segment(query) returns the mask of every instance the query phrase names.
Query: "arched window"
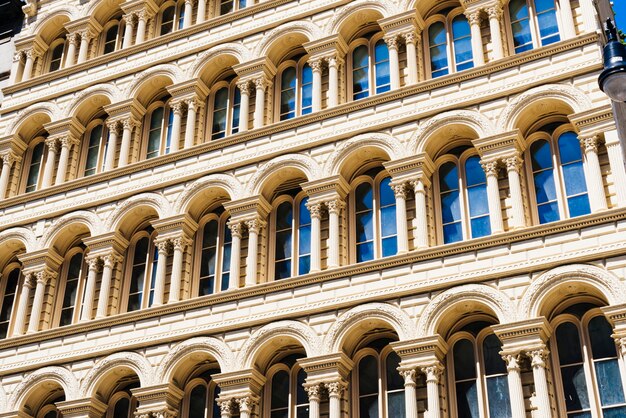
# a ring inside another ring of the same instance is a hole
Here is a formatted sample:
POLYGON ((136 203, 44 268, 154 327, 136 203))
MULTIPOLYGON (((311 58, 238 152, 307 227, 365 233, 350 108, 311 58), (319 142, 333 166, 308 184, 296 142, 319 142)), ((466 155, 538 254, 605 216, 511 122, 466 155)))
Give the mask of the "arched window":
POLYGON ((156 275, 156 267, 158 259, 158 251, 154 243, 155 234, 150 227, 134 235, 126 257, 127 262, 126 273, 124 276, 129 278, 127 286, 127 302, 126 310, 129 312, 145 308, 151 306, 154 295, 154 291, 156 275))
POLYGON ((376 258, 389 256, 397 254, 397 234, 395 196, 390 185, 391 178, 382 173, 374 176, 362 176, 355 181, 356 187, 353 188, 352 198, 354 202, 354 222, 355 258, 356 262, 370 261, 376 258))
POLYGON ((136 409, 138 401, 132 394, 131 389, 138 388, 139 386, 139 379, 135 376, 130 376, 115 384, 115 391, 109 398, 105 418, 133 418, 136 409))
POLYGON ((558 383, 558 400, 563 412, 569 417, 588 417, 592 416, 617 417, 626 415, 626 402, 616 346, 612 337, 613 329, 606 319, 598 310, 588 311, 581 319, 574 315, 566 313, 555 319, 555 333, 551 342, 557 346, 551 350, 556 364, 554 370, 556 375, 555 379, 558 383))
POLYGON ((186 386, 185 391, 185 396, 183 400, 183 416, 189 418, 221 418, 220 409, 217 400, 220 393, 220 389, 215 383, 211 381, 209 377, 203 377, 192 379, 186 386))
POLYGON ((440 15, 434 18, 435 20, 429 25, 427 33, 428 35, 428 51, 431 78, 435 78, 446 75, 452 72, 458 72, 472 68, 474 67, 470 27, 466 16, 457 10, 453 10, 445 16, 440 15))
POLYGON ((84 136, 87 147, 84 159, 85 159, 83 175, 86 176, 92 175, 103 171, 106 163, 105 159, 108 142, 108 130, 102 121, 97 121, 95 125, 88 129, 84 136))
POLYGON ((49 73, 60 69, 62 65, 65 47, 65 39, 54 42, 50 50, 49 73))
POLYGON ((37 190, 40 186, 41 183, 45 160, 45 154, 44 152, 45 144, 43 138, 33 146, 27 156, 27 161, 28 161, 26 173, 25 192, 28 193, 37 190))
POLYGON ((42 403, 42 405, 39 409, 33 416, 37 418, 61 418, 61 415, 56 405, 57 403, 64 402, 66 399, 64 392, 61 390, 53 390, 42 403))
POLYGON ((146 119, 148 126, 146 143, 146 159, 154 158, 159 156, 168 154, 170 152, 173 118, 174 114, 167 103, 160 101, 154 104, 154 106, 147 114, 146 119))
POLYGON ((371 348, 365 348, 356 353, 355 360, 356 365, 353 371, 353 385, 355 404, 353 408, 354 416, 360 418, 405 418, 405 400, 404 381, 397 369, 400 362, 399 356, 387 346, 379 352, 371 348))
POLYGON ((280 71, 279 78, 280 82, 279 91, 279 120, 285 120, 301 115, 312 113, 312 89, 313 75, 312 70, 305 58, 301 58, 297 61, 288 61, 280 71))
POLYGON ((235 11, 240 10, 246 7, 247 0, 220 0, 219 5, 219 15, 224 15, 235 11))
POLYGON ((198 277, 198 295, 203 296, 226 290, 229 288, 232 235, 227 223, 229 218, 223 213, 211 213, 204 218, 200 223, 201 227, 198 231, 196 240, 199 253, 195 258, 199 260, 198 277))
POLYGON ((310 267, 310 260, 311 216, 307 207, 308 197, 299 194, 294 199, 290 196, 283 196, 276 199, 276 206, 272 214, 273 230, 275 235, 274 246, 274 279, 278 280, 309 273, 310 267))
POLYGON ((9 274, 3 274, 2 278, 7 278, 1 281, 4 287, 0 289, 2 292, 2 296, 0 310, 0 339, 6 338, 9 334, 10 327, 16 300, 21 272, 20 268, 15 266, 10 266, 7 270, 9 274))
POLYGON ((124 29, 123 23, 120 14, 112 20, 107 23, 103 32, 102 45, 102 54, 105 55, 113 52, 121 48, 124 29))
POLYGON ((529 148, 530 166, 533 180, 537 219, 540 224, 556 221, 564 217, 575 217, 591 213, 582 156, 582 151, 577 136, 574 132, 559 128, 553 131, 550 127, 546 127, 547 130, 533 134, 534 140, 529 148))
POLYGON ((212 140, 224 138, 229 135, 238 133, 239 129, 241 94, 234 79, 229 82, 220 82, 214 93, 209 96, 209 105, 212 110, 210 113, 211 135, 212 140))
POLYGON ((306 373, 289 358, 287 358, 280 363, 276 364, 269 369, 268 374, 268 382, 266 385, 269 389, 266 396, 267 414, 263 416, 281 418, 300 418, 309 416, 309 405, 308 396, 303 386, 306 378, 306 373))
POLYGON ((160 35, 165 35, 174 31, 175 30, 179 30, 183 28, 184 14, 184 1, 180 1, 177 3, 170 2, 165 3, 168 5, 161 9, 160 16, 160 35))
POLYGON ((511 416, 510 396, 508 388, 506 364, 500 355, 502 345, 499 339, 493 334, 484 329, 476 338, 468 332, 462 332, 453 336, 452 356, 449 355, 450 369, 453 373, 449 377, 451 382, 450 386, 454 395, 454 405, 456 409, 454 416, 470 418, 479 418, 486 417, 491 418, 511 416))
POLYGON ((352 51, 350 55, 351 63, 351 79, 352 77, 351 89, 352 99, 356 100, 368 97, 373 94, 379 94, 390 90, 390 85, 391 81, 390 77, 389 56, 388 47, 380 35, 370 34, 353 42, 352 51))
POLYGON ((512 40, 515 53, 519 53, 533 49, 535 47, 545 46, 560 41, 560 38, 555 0, 511 0, 508 5, 509 9, 509 17, 511 26, 512 40))
POLYGON ((80 312, 80 301, 81 281, 83 281, 84 270, 83 267, 83 251, 75 252, 65 260, 62 270, 62 275, 63 279, 60 284, 59 289, 59 298, 57 299, 60 304, 58 315, 58 322, 59 326, 63 326, 75 323, 78 319, 80 312))
POLYGON ((463 153, 460 159, 449 155, 443 157, 444 162, 440 164, 437 174, 437 182, 439 197, 438 202, 441 227, 441 242, 446 243, 456 242, 465 239, 482 237, 491 234, 486 187, 486 176, 480 164, 479 156, 463 153))

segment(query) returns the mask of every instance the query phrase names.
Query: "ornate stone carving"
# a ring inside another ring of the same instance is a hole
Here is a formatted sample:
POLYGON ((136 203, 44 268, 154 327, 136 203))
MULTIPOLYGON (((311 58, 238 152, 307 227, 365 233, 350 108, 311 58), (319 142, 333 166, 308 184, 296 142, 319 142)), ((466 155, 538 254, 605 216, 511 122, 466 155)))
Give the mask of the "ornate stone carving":
POLYGON ((174 369, 178 362, 190 355, 197 352, 207 353, 215 358, 219 364, 222 372, 228 372, 232 370, 234 362, 233 350, 227 344, 222 341, 212 337, 196 337, 178 344, 174 346, 160 364, 159 369, 159 373, 160 381, 168 381, 168 378, 174 369))
POLYGON ((414 369, 411 369, 407 370, 400 370, 399 372, 402 377, 403 377, 405 386, 416 386, 417 384, 417 371, 414 369))
POLYGON ((509 371, 513 371, 520 372, 520 355, 518 354, 507 354, 509 355, 504 355, 503 358, 507 365, 507 370, 509 371))
POLYGON ((171 245, 170 240, 168 239, 157 239, 155 242, 155 247, 156 245, 159 255, 161 255, 166 256, 169 252, 171 245))
POLYGON ((263 90, 264 91, 270 84, 269 80, 268 80, 263 76, 253 80, 253 82, 257 91, 259 90, 263 90))
POLYGON ((406 45, 407 44, 413 44, 415 45, 421 39, 419 35, 415 32, 413 31, 408 31, 410 32, 403 33, 402 36, 404 37, 406 45))
POLYGON ((118 135, 119 135, 120 127, 119 120, 112 120, 108 119, 105 123, 110 133, 114 133, 118 135))
POLYGON ((503 159, 503 161, 506 166, 507 172, 513 171, 519 173, 521 169, 523 163, 522 159, 518 156, 510 156, 512 157, 507 157, 503 159))
POLYGON ((231 231, 231 235, 234 237, 242 238, 243 234, 243 229, 244 225, 242 223, 236 222, 238 223, 229 222, 227 225, 231 231))
POLYGON ((189 238, 181 236, 179 237, 173 238, 171 241, 172 246, 174 250, 183 251, 184 251, 186 247, 191 246, 192 242, 189 238))
POLYGON ((217 400, 218 405, 222 416, 226 414, 231 415, 233 411, 233 402, 230 398, 226 400, 217 400))
POLYGON ((347 388, 347 383, 340 381, 336 381, 338 382, 325 383, 324 385, 328 391, 329 397, 337 397, 341 398, 344 392, 347 388))
POLYGON ((390 49, 398 49, 398 36, 394 34, 395 35, 388 35, 384 36, 384 41, 390 49))
POLYGON ((307 393, 308 397, 310 401, 316 400, 320 401, 321 389, 319 385, 312 385, 310 386, 305 386, 304 389, 307 393))
POLYGON ((21 157, 18 156, 12 152, 4 152, 0 157, 2 160, 2 162, 10 167, 16 162, 21 161, 21 157))
POLYGON ((425 366, 421 368, 426 377, 426 382, 432 382, 439 383, 439 380, 444 371, 444 367, 439 363, 433 363, 433 364, 425 366))
POLYGON ((319 59, 312 59, 308 61, 308 63, 311 68, 313 72, 322 72, 323 68, 323 60, 318 58, 319 59))
POLYGON ((248 230, 250 232, 259 234, 258 233, 266 226, 266 222, 258 218, 254 218, 256 219, 252 219, 245 222, 248 230))
POLYGON ((149 386, 154 383, 153 370, 148 360, 143 356, 137 353, 131 352, 120 352, 108 356, 100 360, 93 366, 82 380, 80 385, 81 391, 80 397, 87 397, 91 396, 95 389, 95 385, 99 382, 102 376, 119 367, 129 368, 136 372, 143 386, 149 386))
POLYGON ((59 144, 56 138, 47 138, 45 141, 45 143, 49 150, 54 151, 52 152, 57 153, 59 149, 59 144))
POLYGON ((498 161, 482 161, 482 159, 480 163, 487 177, 492 176, 497 177, 498 175, 498 168, 499 166, 498 161))
POLYGON ((592 152, 597 153, 598 151, 598 143, 599 137, 596 135, 590 135, 592 136, 579 137, 579 139, 585 153, 592 152))
POLYGON ((334 199, 325 203, 328 209, 329 213, 336 214, 340 214, 342 209, 346 206, 345 202, 343 200, 339 199, 334 199))
POLYGON ((240 411, 243 411, 252 412, 258 404, 258 400, 250 396, 247 396, 236 399, 236 401, 239 406, 240 411))
POLYGON ((480 26, 481 22, 481 12, 482 11, 478 10, 477 11, 466 13, 466 16, 470 25, 471 26, 476 25, 480 26))
POLYGON ((539 367, 542 368, 546 368, 546 362, 548 354, 548 350, 544 348, 533 350, 527 353, 531 360, 531 364, 533 368, 539 367))
POLYGON ((501 5, 497 4, 495 5, 487 8, 486 11, 489 18, 490 19, 496 19, 499 21, 501 21, 503 13, 503 9, 501 5))
POLYGON ((249 80, 245 80, 237 83, 237 87, 238 87, 242 95, 249 95, 250 93, 250 82, 249 80))
POLYGON ((323 207, 321 203, 309 204, 307 202, 307 207, 310 213, 310 216, 313 218, 321 219, 322 215, 323 207))
POLYGON ((399 198, 406 199, 407 195, 407 190, 406 185, 407 184, 404 183, 400 184, 393 184, 390 186, 392 189, 396 198, 399 198))

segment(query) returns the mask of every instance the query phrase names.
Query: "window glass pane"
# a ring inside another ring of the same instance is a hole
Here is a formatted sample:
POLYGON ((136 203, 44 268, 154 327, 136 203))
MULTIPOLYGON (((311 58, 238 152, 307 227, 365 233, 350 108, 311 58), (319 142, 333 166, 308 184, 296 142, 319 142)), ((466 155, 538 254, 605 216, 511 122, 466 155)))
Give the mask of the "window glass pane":
POLYGON ((374 259, 374 246, 373 242, 365 242, 357 244, 356 253, 357 251, 357 262, 362 262, 372 260, 374 259))
POLYGON ((7 335, 12 311, 15 299, 20 274, 20 270, 16 268, 9 273, 4 290, 4 296, 2 300, 2 306, 0 312, 0 339, 4 339, 7 335))
POLYGON ((565 398, 566 407, 567 411, 576 411, 588 409, 590 405, 588 396, 584 370, 582 364, 581 364, 561 368, 562 381, 565 398))
POLYGON ((60 68, 64 50, 64 43, 61 43, 54 48, 51 57, 50 68, 50 72, 58 70, 60 68))
POLYGON ((478 404, 476 380, 470 380, 456 383, 457 416, 465 418, 480 418, 478 404))
POLYGON ((567 322, 558 326, 556 333, 560 365, 567 365, 582 362, 582 355, 578 330, 576 326, 573 323, 567 322))
POLYGON ((207 397, 206 388, 204 385, 198 385, 192 389, 189 400, 189 414, 188 418, 205 418, 206 401, 207 397))
POLYGON ((595 373, 602 406, 610 406, 624 403, 625 399, 618 362, 617 358, 594 362, 595 373))
POLYGON ((86 176, 94 174, 97 172, 99 155, 101 145, 103 126, 102 124, 97 125, 91 130, 89 140, 85 169, 84 174, 86 176))
POLYGON ((232 114, 232 119, 231 130, 232 134, 238 133, 239 131, 240 118, 241 102, 241 93, 239 88, 235 86, 234 92, 234 96, 232 114))
POLYGON ((355 195, 356 199, 355 204, 357 212, 365 210, 372 209, 373 208, 373 204, 372 189, 370 183, 363 183, 357 187, 355 195))
POLYGON ((292 202, 285 202, 280 204, 276 211, 276 227, 275 250, 275 280, 291 277, 291 268, 292 246, 293 233, 292 229, 293 215, 292 202))
POLYGON ((484 171, 480 163, 480 159, 477 155, 466 159, 465 166, 467 189, 469 208, 470 222, 472 237, 477 238, 491 234, 489 219, 489 213, 486 178, 484 171))
POLYGON ((373 356, 367 356, 360 360, 358 368, 359 378, 359 396, 374 394, 378 394, 378 364, 376 358, 373 356))
POLYGON ((167 121, 166 135, 165 146, 164 154, 169 154, 171 145, 172 136, 172 132, 174 113, 173 109, 170 108, 169 111, 167 121))
POLYGON ((66 278, 65 289, 63 297, 63 305, 61 310, 60 325, 61 326, 67 325, 72 323, 78 289, 79 281, 81 274, 81 269, 83 261, 83 253, 78 253, 72 257, 69 263, 68 270, 66 278))
POLYGON ((222 269, 221 280, 221 290, 223 291, 227 290, 229 286, 230 276, 231 250, 232 252, 232 237, 231 230, 225 222, 224 225, 224 232, 223 230, 224 237, 222 249, 222 264, 221 271, 222 269))
POLYGON ((361 397, 359 400, 359 418, 378 418, 378 397, 371 395, 372 396, 361 397))
POLYGON ((476 371, 474 349, 472 342, 466 339, 462 339, 455 343, 453 352, 454 360, 454 364, 455 380, 458 381, 476 378, 476 371))
POLYGON ((453 353, 457 407, 458 417, 479 418, 477 391, 476 366, 474 352, 474 347, 472 342, 466 339, 463 339, 454 344, 453 353))
POLYGON ((280 408, 288 408, 288 399, 290 390, 289 385, 289 374, 285 371, 281 370, 274 375, 272 379, 271 392, 271 409, 280 408))
POLYGON ((280 120, 284 120, 292 118, 296 116, 296 71, 295 67, 289 67, 283 71, 281 78, 281 90, 280 113, 280 120))
POLYGON ((235 9, 234 8, 233 0, 222 0, 220 4, 220 15, 223 15, 231 12, 235 9))
POLYGON ((548 142, 544 140, 534 141, 531 147, 531 155, 532 167, 533 171, 537 171, 554 167, 553 166, 552 153, 548 142))
POLYGON ((512 0, 509 4, 509 9, 515 52, 520 53, 529 50, 533 48, 532 37, 530 27, 528 7, 525 0, 512 0))
POLYGON ((390 78, 389 55, 387 44, 381 38, 375 45, 374 55, 375 63, 375 71, 376 93, 379 94, 390 90, 390 78))
POLYGON ((226 136, 227 117, 228 105, 228 99, 229 91, 227 87, 223 87, 216 92, 214 102, 212 130, 212 139, 218 139, 226 136))
POLYGON ((200 265, 199 296, 203 296, 214 292, 217 251, 217 244, 218 222, 215 220, 211 220, 205 224, 203 231, 202 242, 202 249, 200 265))
POLYGON ((459 15, 453 19, 452 26, 454 50, 456 65, 456 71, 460 71, 474 67, 473 66, 473 56, 471 42, 470 27, 466 17, 463 15, 459 15))
POLYGON ((406 418, 405 395, 404 390, 396 392, 388 393, 387 396, 387 416, 390 418, 406 418))
POLYGON ((589 337, 591 341, 592 355, 595 360, 599 359, 612 358, 617 357, 617 353, 615 343, 611 336, 613 332, 612 326, 608 322, 604 316, 597 316, 590 320, 588 327, 589 337))
POLYGON ((130 399, 129 399, 125 397, 119 399, 115 405, 113 416, 113 418, 129 418, 130 412, 130 399))
MULTIPOLYGON (((603 409, 603 418, 623 418, 626 414, 626 407, 618 407, 616 408, 607 408, 603 409)), ((590 413, 588 416, 591 417, 590 413)))
POLYGON ((175 6, 171 6, 163 11, 162 16, 160 32, 161 36, 171 32, 172 32, 173 28, 173 24, 175 12, 175 6))
POLYGON ((380 206, 381 235, 382 239, 382 256, 396 255, 397 251, 397 238, 396 209, 395 196, 390 184, 391 184, 391 178, 386 176, 381 182, 379 186, 380 206))
POLYGON ((299 214, 298 218, 299 222, 298 233, 298 253, 299 257, 298 266, 298 275, 307 274, 310 269, 310 257, 309 255, 311 251, 311 218, 310 213, 306 205, 308 201, 308 197, 301 199, 299 206, 299 214))
POLYGON ((386 368, 386 383, 388 391, 393 390, 404 390, 404 379, 397 370, 400 364, 400 357, 394 351, 387 356, 386 361, 385 370, 386 368))
POLYGON ((431 68, 433 78, 448 74, 447 40, 447 36, 444 24, 441 22, 435 22, 430 26, 428 31, 429 37, 429 49, 431 68))
POLYGON ((540 223, 545 223, 555 221, 560 219, 554 177, 551 148, 548 142, 544 140, 540 140, 534 142, 531 146, 531 158, 533 173, 534 186, 539 219, 540 223))
POLYGON ((499 376, 491 377, 487 379, 487 390, 489 414, 489 418, 508 418, 512 416, 510 402, 508 384, 506 375, 501 375, 499 376))
POLYGON ((303 66, 302 71, 302 77, 301 100, 301 111, 302 115, 308 114, 312 112, 312 105, 313 83, 313 76, 312 69, 308 63, 303 66))
POLYGON ((354 49, 352 57, 353 59, 353 100, 364 98, 369 96, 369 65, 368 48, 364 44, 354 49))
POLYGON ((164 107, 158 107, 153 111, 151 116, 148 136, 147 155, 147 159, 155 157, 159 155, 161 140, 164 111, 164 107))
POLYGON ((131 275, 128 306, 127 309, 130 312, 141 308, 144 283, 148 249, 149 243, 149 237, 144 237, 137 241, 133 258, 133 265, 131 275))
POLYGON ((112 52, 115 51, 117 39, 118 30, 118 26, 116 23, 115 25, 108 29, 106 34, 103 54, 107 54, 112 52))
POLYGON ((558 42, 560 39, 556 14, 556 9, 554 0, 535 0, 535 5, 537 16, 537 20, 540 34, 541 44, 543 46, 558 42))
POLYGON ((26 191, 27 193, 33 191, 37 189, 42 162, 44 145, 44 142, 40 142, 33 148, 31 156, 31 160, 27 180, 26 191))
POLYGON ((558 138, 559 155, 562 167, 565 189, 570 217, 580 216, 590 213, 590 206, 587 191, 585 175, 583 165, 582 153, 578 139, 575 133, 571 132, 566 132, 558 138))
POLYGON ((485 373, 486 375, 505 374, 507 373, 506 364, 500 353, 502 350, 502 344, 495 334, 491 334, 483 340, 483 353, 485 373))
POLYGON ((440 199, 441 203, 441 212, 443 228, 444 243, 456 242, 462 240, 461 215, 458 169, 454 162, 449 162, 442 165, 439 170, 440 199))

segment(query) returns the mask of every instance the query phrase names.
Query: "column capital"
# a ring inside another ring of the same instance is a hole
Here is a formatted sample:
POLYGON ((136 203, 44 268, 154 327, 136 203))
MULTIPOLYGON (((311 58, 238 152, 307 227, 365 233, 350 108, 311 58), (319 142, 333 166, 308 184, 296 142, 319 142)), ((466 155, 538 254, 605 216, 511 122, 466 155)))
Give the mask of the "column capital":
POLYGON ((85 256, 85 262, 86 262, 88 266, 88 270, 91 270, 98 271, 101 264, 101 261, 100 256, 96 255, 92 255, 90 254, 85 256))
POLYGON ((171 239, 171 243, 174 250, 184 251, 187 247, 189 247, 193 244, 193 240, 185 236, 180 236, 171 239))
POLYGON ((73 20, 64 25, 65 29, 71 34, 79 37, 82 39, 92 39, 98 35, 103 29, 101 25, 91 16, 86 16, 77 20, 73 20))
POLYGON ((243 222, 232 222, 232 220, 228 221, 227 225, 231 231, 231 235, 235 237, 242 238, 245 226, 243 222))
POLYGON ((519 372, 520 370, 520 366, 521 354, 504 354, 502 357, 503 359, 506 363, 507 367, 507 371, 514 371, 519 372))
POLYGON ((0 154, 0 159, 2 159, 2 162, 10 167, 16 162, 18 162, 22 160, 22 158, 11 151, 6 151, 0 154))
POLYGON ((501 4, 500 3, 496 3, 486 8, 486 11, 489 19, 497 19, 499 22, 502 18, 503 14, 503 8, 501 4))
POLYGON ((71 117, 48 123, 44 125, 44 129, 49 133, 49 139, 57 139, 62 143, 64 139, 68 145, 79 141, 85 131, 85 127, 74 117, 71 117))
POLYGON ((393 191, 396 198, 400 198, 405 199, 407 198, 408 189, 407 191, 407 183, 405 182, 399 183, 395 183, 391 182, 390 186, 393 191))
POLYGON ((244 80, 242 81, 237 81, 237 83, 236 84, 238 89, 240 90, 241 94, 250 94, 250 80, 244 80))
POLYGON ((239 406, 240 412, 245 412, 252 413, 259 404, 259 397, 257 396, 251 395, 237 398, 236 397, 235 401, 239 406))
POLYGON ((499 168, 499 164, 498 160, 485 160, 481 159, 480 163, 487 177, 492 176, 497 177, 498 175, 499 168))
POLYGON ((329 213, 339 214, 345 207, 346 205, 345 201, 341 199, 338 198, 325 202, 328 209, 329 213))
POLYGON ((476 25, 480 25, 482 20, 481 13, 482 15, 482 10, 478 9, 472 9, 474 10, 469 10, 464 13, 468 20, 468 22, 471 26, 476 25))
POLYGON ((105 124, 110 133, 114 133, 119 136, 121 130, 120 127, 120 121, 121 120, 117 119, 108 118, 105 122, 105 124))
POLYGON ((157 237, 155 240, 155 246, 157 249, 159 255, 161 256, 165 256, 169 253, 170 249, 172 246, 172 244, 169 238, 163 238, 157 237))
POLYGON ((186 107, 186 103, 182 100, 178 99, 173 99, 169 104, 171 110, 176 114, 180 116, 182 116, 183 112, 186 107))
POLYGON ((509 172, 513 171, 519 173, 521 172, 523 161, 519 155, 511 155, 513 156, 504 157, 502 160, 504 165, 506 166, 507 172, 509 172))
POLYGON ((422 372, 425 374, 427 383, 430 382, 439 383, 440 378, 444 371, 445 370, 441 362, 437 362, 427 365, 421 367, 422 372))
POLYGON ((398 49, 398 41, 399 35, 394 33, 388 35, 384 35, 383 39, 389 49, 398 49))
POLYGON ((305 384, 304 389, 306 392, 310 401, 315 401, 315 400, 319 401, 321 397, 321 385, 319 384, 315 384, 309 385, 305 384))
POLYGON ((526 354, 531 360, 531 364, 533 368, 538 367, 542 368, 546 368, 546 364, 549 352, 549 350, 545 347, 539 347, 526 352, 526 354))
POLYGON ((223 417, 226 415, 231 416, 233 413, 234 408, 233 407, 233 400, 231 399, 225 399, 218 398, 216 401, 220 409, 221 417, 223 417))
POLYGON ((315 72, 321 73, 323 69, 324 62, 323 58, 315 57, 317 58, 309 58, 308 63, 314 73, 315 72))
POLYGON ((408 43, 415 44, 421 40, 421 34, 413 30, 411 30, 401 33, 401 36, 405 38, 405 43, 410 44, 408 43))
POLYGON ((123 130, 131 130, 131 132, 136 128, 140 127, 141 126, 141 122, 133 117, 134 116, 129 116, 120 120, 122 127, 123 130))
POLYGON ((18 50, 17 52, 16 50, 13 56, 13 62, 20 62, 24 59, 26 55, 24 50, 18 50))
POLYGON ((579 135, 578 137, 581 145, 585 153, 591 152, 598 153, 598 148, 599 136, 594 134, 589 135, 579 135))
POLYGON ((329 397, 337 397, 341 398, 346 390, 348 385, 346 381, 340 380, 341 381, 337 381, 326 383, 324 383, 324 385, 328 391, 329 397))
POLYGON ((323 208, 323 204, 321 202, 317 203, 315 203, 307 202, 306 206, 310 212, 310 216, 313 218, 321 219, 322 215, 323 208))
POLYGON ((248 231, 258 233, 267 225, 267 222, 259 218, 253 218, 255 219, 250 219, 246 221, 245 221, 248 231))
POLYGON ((403 377, 405 386, 416 386, 417 384, 417 370, 414 368, 404 369, 400 366, 399 371, 400 375, 403 377))

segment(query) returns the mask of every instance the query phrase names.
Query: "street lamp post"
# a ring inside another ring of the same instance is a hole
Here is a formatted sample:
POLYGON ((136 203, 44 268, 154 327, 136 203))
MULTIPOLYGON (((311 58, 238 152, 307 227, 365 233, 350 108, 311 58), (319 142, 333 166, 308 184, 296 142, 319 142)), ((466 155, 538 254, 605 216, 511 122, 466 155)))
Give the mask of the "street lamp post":
POLYGON ((620 42, 619 35, 615 26, 611 19, 607 19, 605 26, 605 30, 607 38, 607 42, 604 48, 603 56, 604 62, 604 69, 599 77, 599 85, 601 90, 611 99, 616 102, 626 102, 626 46, 620 42))

